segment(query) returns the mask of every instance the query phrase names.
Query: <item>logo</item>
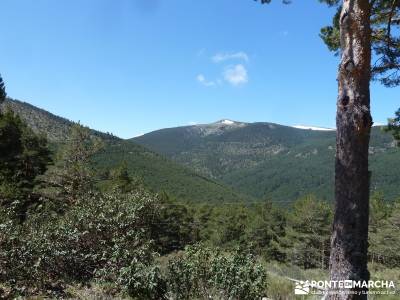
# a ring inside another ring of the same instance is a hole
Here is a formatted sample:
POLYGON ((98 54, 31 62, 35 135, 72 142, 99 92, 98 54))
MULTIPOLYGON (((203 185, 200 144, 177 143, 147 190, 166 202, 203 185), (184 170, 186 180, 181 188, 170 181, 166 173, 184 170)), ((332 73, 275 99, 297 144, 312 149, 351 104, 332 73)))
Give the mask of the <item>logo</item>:
POLYGON ((313 280, 301 281, 290 279, 295 282, 295 287, 294 294, 296 295, 325 294, 329 293, 334 294, 341 293, 345 293, 345 294, 354 292, 370 294, 395 294, 395 286, 394 281, 388 281, 384 280, 378 281, 364 281, 344 280, 334 281, 336 280, 328 281, 317 281, 313 280), (371 289, 387 289, 386 290, 371 291, 371 289), (365 291, 357 290, 358 289, 365 289, 365 291))
POLYGON ((297 281, 295 285, 295 295, 308 295, 310 292, 310 285, 308 281, 304 282, 302 281, 297 281))

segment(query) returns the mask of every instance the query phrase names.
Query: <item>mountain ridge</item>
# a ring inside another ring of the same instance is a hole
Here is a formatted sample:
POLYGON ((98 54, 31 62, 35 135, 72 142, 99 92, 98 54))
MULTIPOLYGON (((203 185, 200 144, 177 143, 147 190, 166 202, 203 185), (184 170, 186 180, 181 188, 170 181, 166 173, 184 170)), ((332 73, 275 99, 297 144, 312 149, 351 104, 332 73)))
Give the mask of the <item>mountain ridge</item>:
MULTIPOLYGON (((65 140, 69 133, 70 128, 72 125, 77 123, 66 118, 53 114, 46 110, 35 106, 27 102, 11 98, 7 98, 4 102, 0 104, 0 110, 10 109, 15 113, 37 134, 44 134, 50 142, 61 142, 65 140)), ((113 140, 116 141, 121 139, 109 133, 105 133, 92 129, 91 132, 95 135, 109 141, 113 140)))
MULTIPOLYGON (((267 198, 277 201, 289 202, 310 193, 314 193, 322 199, 332 200, 335 144, 335 130, 321 130, 301 129, 274 123, 262 122, 249 123, 222 119, 213 123, 169 128, 157 130, 132 139, 124 140, 112 135, 92 130, 93 134, 98 135, 107 141, 107 147, 93 159, 99 169, 106 171, 123 163, 127 163, 130 175, 141 177, 148 188, 156 192, 165 191, 173 197, 184 201, 223 202, 254 201, 267 198)), ((380 127, 373 127, 370 151, 372 175, 371 191, 382 191, 390 201, 400 195, 400 188, 397 183, 400 179, 400 167, 399 152, 391 135, 382 132, 380 127)), ((10 99, 1 108, 10 107, 37 133, 46 134, 53 143, 62 143, 68 133, 69 128, 74 122, 55 115, 24 102, 10 99)))
MULTIPOLYGON (((93 162, 100 173, 106 173, 111 169, 120 166, 122 163, 127 165, 129 174, 136 177, 140 177, 146 187, 153 192, 165 192, 171 197, 181 201, 214 202, 214 201, 225 202, 254 201, 255 199, 250 196, 239 193, 221 183, 198 174, 189 168, 176 163, 160 154, 154 152, 134 142, 121 139, 110 134, 103 133, 95 130, 90 130, 93 134, 102 138, 105 142, 105 147, 93 158, 93 162)), ((55 148, 63 143, 69 133, 69 129, 75 122, 66 119, 53 114, 45 110, 22 101, 12 99, 8 99, 0 106, 1 110, 10 109, 20 117, 35 133, 45 135, 55 148)))
MULTIPOLYGON (((158 130, 133 139, 132 140, 158 153, 163 154, 177 162, 192 168, 198 172, 214 179, 222 181, 239 191, 258 198, 270 198, 280 201, 293 200, 308 193, 314 193, 327 200, 333 200, 333 184, 335 145, 336 130, 313 130, 265 122, 245 123, 236 121, 235 126, 218 123, 214 123, 191 126, 184 126, 158 130)), ((372 127, 370 155, 373 174, 372 186, 374 190, 381 190, 392 200, 400 195, 400 190, 387 174, 390 173, 393 178, 400 179, 400 171, 399 152, 391 135, 383 132, 380 127, 372 127)))

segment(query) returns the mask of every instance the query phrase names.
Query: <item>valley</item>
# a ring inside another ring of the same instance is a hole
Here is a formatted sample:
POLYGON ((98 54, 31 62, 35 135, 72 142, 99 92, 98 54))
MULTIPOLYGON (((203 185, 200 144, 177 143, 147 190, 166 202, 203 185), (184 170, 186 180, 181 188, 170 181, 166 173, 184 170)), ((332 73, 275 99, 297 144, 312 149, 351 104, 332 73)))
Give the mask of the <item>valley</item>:
MULTIPOLYGON (((214 123, 162 129, 126 141, 113 135, 92 130, 92 134, 106 141, 104 149, 93 159, 99 170, 111 169, 125 162, 131 175, 140 178, 149 189, 155 192, 164 192, 181 201, 208 202, 252 202, 268 199, 285 205, 303 196, 313 194, 322 199, 331 201, 333 196, 333 175, 335 148, 335 131, 292 127, 265 122, 247 123, 228 120, 221 120, 214 123)), ((372 132, 370 154, 372 177, 371 192, 381 192, 387 200, 394 200, 400 193, 400 187, 397 183, 400 178, 400 167, 399 152, 391 135, 382 131, 382 127, 373 127, 372 132)), ((21 101, 9 100, 2 105, 12 108, 36 133, 44 134, 55 147, 64 140, 73 122, 21 101)))

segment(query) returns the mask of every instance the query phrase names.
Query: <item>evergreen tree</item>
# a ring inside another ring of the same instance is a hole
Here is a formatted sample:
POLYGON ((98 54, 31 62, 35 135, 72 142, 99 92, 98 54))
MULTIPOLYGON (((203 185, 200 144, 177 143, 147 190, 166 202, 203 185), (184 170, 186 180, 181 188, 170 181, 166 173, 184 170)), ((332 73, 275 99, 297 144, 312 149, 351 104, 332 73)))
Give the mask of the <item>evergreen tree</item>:
POLYGON ((369 222, 370 232, 376 232, 376 231, 379 226, 379 224, 389 216, 390 208, 390 207, 386 202, 382 193, 376 192, 371 196, 370 203, 370 207, 369 222))
POLYGON ((254 243, 254 245, 258 250, 260 254, 264 256, 268 260, 272 260, 283 261, 285 258, 285 254, 280 244, 281 237, 285 235, 286 222, 287 220, 285 212, 279 207, 275 205, 270 201, 268 201, 260 205, 256 205, 254 216, 251 216, 248 231, 249 240, 254 243))
POLYGON ((66 142, 59 151, 57 159, 54 165, 50 167, 44 175, 40 177, 41 184, 38 188, 38 192, 46 199, 52 200, 56 205, 57 209, 63 210, 68 206, 77 202, 80 198, 94 189, 94 172, 91 165, 91 158, 103 146, 99 138, 92 136, 89 129, 79 124, 76 124, 71 127, 69 136, 66 142))
POLYGON ((293 263, 301 266, 305 268, 327 268, 329 257, 329 243, 332 219, 332 209, 327 203, 316 199, 312 196, 308 196, 295 202, 292 210, 288 216, 288 225, 286 231, 286 235, 281 241, 282 245, 286 246, 287 260, 293 263))
POLYGON ((390 205, 381 202, 379 207, 375 207, 375 215, 380 216, 373 220, 373 222, 370 226, 369 241, 370 245, 369 252, 370 260, 374 263, 380 263, 389 268, 396 268, 400 267, 400 200, 390 205))
POLYGON ((152 238, 155 242, 158 252, 162 254, 170 253, 171 251, 182 250, 188 245, 193 243, 198 235, 196 227, 194 225, 193 213, 183 204, 177 202, 170 198, 166 193, 162 193, 159 198, 160 198, 159 209, 157 213, 157 217, 154 221, 152 227, 152 238))
POLYGON ((213 231, 212 225, 211 224, 213 220, 213 214, 215 207, 207 203, 202 203, 200 206, 195 209, 194 215, 195 223, 196 227, 195 228, 197 233, 196 240, 205 241, 209 241, 212 235, 213 231))
POLYGON ((240 204, 230 204, 226 205, 222 205, 214 210, 214 216, 215 220, 210 224, 212 231, 210 238, 211 242, 216 246, 221 247, 230 247, 239 244, 247 243, 246 229, 247 229, 249 215, 248 210, 244 205, 240 204))
POLYGON ((38 196, 33 191, 37 176, 44 173, 50 161, 50 152, 47 147, 47 142, 45 138, 37 136, 24 124, 20 118, 9 110, 0 115, 0 202, 3 209, 8 209, 13 218, 18 218, 21 222, 25 219, 28 208, 38 203, 38 196))
MULTIPOLYGON (((400 41, 399 36, 400 2, 384 0, 318 0, 332 6, 337 6, 337 12, 333 20, 333 25, 321 29, 321 37, 330 49, 341 55, 341 60, 338 73, 338 89, 336 126, 337 130, 335 166, 335 215, 332 234, 330 263, 332 280, 347 280, 355 278, 366 281, 370 279, 367 265, 370 174, 368 167, 369 144, 372 121, 370 110, 370 80, 375 79, 389 87, 400 85, 400 41), (377 59, 373 65, 371 61, 373 50, 377 59)), ((354 295, 342 296, 331 295, 331 299, 353 299, 354 295)), ((272 0, 261 0, 262 3, 270 3, 272 0)), ((366 298, 366 292, 361 298, 366 298)))
POLYGON ((394 135, 393 136, 397 142, 399 147, 400 145, 400 109, 398 109, 395 114, 395 117, 390 119, 389 120, 388 125, 385 129, 385 131, 390 132, 394 135))
POLYGON ((123 163, 115 169, 111 171, 110 176, 112 180, 113 186, 113 188, 121 190, 124 192, 126 192, 132 189, 132 179, 129 175, 126 163, 123 163))
POLYGON ((5 101, 6 97, 5 83, 4 82, 0 74, 0 104, 5 101))
POLYGON ((126 162, 124 162, 112 170, 110 170, 106 180, 106 184, 102 184, 103 188, 114 190, 116 190, 122 193, 126 193, 132 191, 136 189, 143 189, 144 185, 141 179, 137 177, 133 177, 129 174, 128 169, 126 162))

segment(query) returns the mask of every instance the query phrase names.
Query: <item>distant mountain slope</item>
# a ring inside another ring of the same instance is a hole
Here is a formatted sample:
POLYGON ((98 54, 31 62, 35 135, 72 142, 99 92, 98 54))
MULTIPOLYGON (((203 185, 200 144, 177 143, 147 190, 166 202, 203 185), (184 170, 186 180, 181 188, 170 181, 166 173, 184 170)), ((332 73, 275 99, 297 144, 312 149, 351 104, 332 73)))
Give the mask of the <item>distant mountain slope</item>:
MULTIPOLYGON (((25 102, 8 98, 4 103, 0 104, 0 109, 4 110, 8 108, 12 110, 19 115, 22 120, 27 123, 30 128, 36 133, 45 134, 50 142, 63 142, 68 135, 70 127, 74 122, 64 118, 55 115, 37 107, 25 102)), ((92 130, 93 134, 98 136, 106 140, 119 140, 114 136, 94 130, 92 130)))
MULTIPOLYGON (((145 185, 150 189, 156 192, 166 192, 173 197, 179 200, 185 201, 220 202, 226 202, 249 201, 254 199, 250 196, 240 195, 231 188, 199 175, 187 168, 182 166, 131 141, 125 141, 114 136, 92 130, 93 134, 99 136, 106 141, 106 147, 93 159, 96 166, 102 171, 115 167, 124 162, 127 164, 130 174, 141 177, 145 185)), ((24 102, 9 99, 0 107, 4 110, 6 106, 11 109, 21 117, 36 133, 45 134, 51 142, 58 144, 63 142, 68 135, 69 129, 73 122, 61 117, 55 115, 24 102)))
POLYGON ((180 165, 166 158, 130 141, 123 141, 110 145, 95 158, 95 163, 99 169, 106 170, 114 167, 122 163, 126 164, 131 174, 142 178, 147 187, 156 192, 165 191, 170 195, 180 200, 186 201, 205 202, 225 202, 254 201, 253 197, 246 195, 241 195, 231 188, 203 176, 198 175, 190 169, 180 165))
MULTIPOLYGON (((321 197, 332 200, 333 190, 335 131, 323 130, 306 130, 269 123, 246 123, 238 122, 228 123, 223 120, 210 124, 189 126, 159 130, 133 139, 138 143, 152 150, 165 155, 208 176, 222 181, 242 192, 258 198, 264 198, 269 197, 277 201, 290 201, 304 194, 315 193, 321 197)), ((372 131, 371 146, 370 151, 372 176, 372 189, 383 191, 388 198, 392 199, 400 195, 400 153, 390 135, 382 132, 380 128, 374 127, 372 131)))

